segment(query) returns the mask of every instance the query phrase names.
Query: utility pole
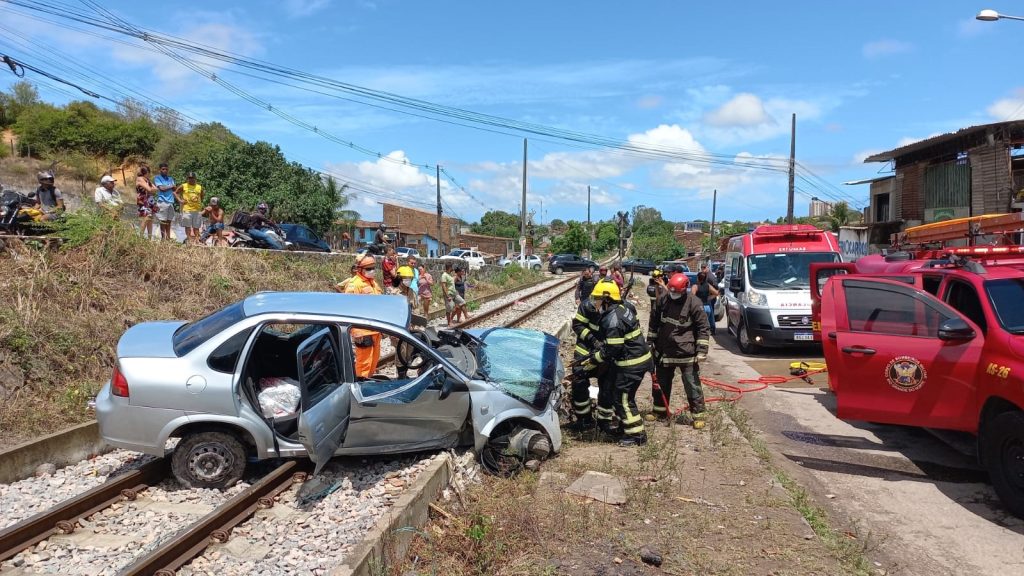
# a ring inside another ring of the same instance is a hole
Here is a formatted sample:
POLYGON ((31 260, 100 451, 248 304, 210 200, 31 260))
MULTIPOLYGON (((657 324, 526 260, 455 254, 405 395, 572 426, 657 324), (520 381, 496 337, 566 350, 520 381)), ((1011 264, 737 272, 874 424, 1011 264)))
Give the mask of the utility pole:
POLYGON ((438 257, 442 256, 442 215, 441 193, 440 180, 440 165, 437 164, 436 171, 437 217, 437 233, 438 253, 434 256, 438 257))
POLYGON ((527 182, 527 139, 524 138, 523 147, 523 163, 522 186, 521 219, 520 252, 520 262, 525 264, 526 256, 526 238, 527 224, 526 220, 527 182))
POLYGON ((710 231, 711 247, 714 248, 715 246, 714 239, 715 241, 715 231, 716 215, 717 193, 717 188, 713 192, 713 198, 712 215, 710 231))
POLYGON ((591 220, 591 187, 589 184, 587 187, 588 194, 587 195, 588 199, 587 206, 587 231, 591 244, 593 244, 595 240, 592 227, 591 220))
POLYGON ((789 164, 788 187, 787 224, 793 225, 794 220, 794 205, 795 183, 795 156, 796 114, 793 112, 791 127, 791 151, 789 164))

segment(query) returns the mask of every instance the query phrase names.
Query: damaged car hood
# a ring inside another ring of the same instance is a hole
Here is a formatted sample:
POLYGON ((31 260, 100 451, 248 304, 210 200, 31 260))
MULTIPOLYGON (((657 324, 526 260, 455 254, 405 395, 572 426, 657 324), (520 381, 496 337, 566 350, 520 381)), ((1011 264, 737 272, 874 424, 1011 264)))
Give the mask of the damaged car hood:
POLYGON ((535 330, 494 328, 483 330, 466 331, 479 339, 485 344, 477 348, 477 376, 495 385, 502 391, 540 410, 549 403, 553 391, 560 389, 560 383, 564 376, 564 368, 559 353, 559 340, 551 335, 535 330))

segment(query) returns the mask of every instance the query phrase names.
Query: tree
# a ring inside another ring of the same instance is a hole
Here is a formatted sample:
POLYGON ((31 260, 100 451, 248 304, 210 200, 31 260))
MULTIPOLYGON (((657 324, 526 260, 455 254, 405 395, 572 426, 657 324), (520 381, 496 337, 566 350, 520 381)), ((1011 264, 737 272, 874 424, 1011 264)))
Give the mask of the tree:
POLYGON ((560 219, 556 218, 549 222, 549 226, 551 230, 557 232, 562 230, 566 228, 566 222, 560 219))
POLYGON ((593 251, 604 252, 612 249, 617 246, 618 238, 618 228, 616 224, 612 222, 601 222, 596 225, 595 236, 595 241, 592 247, 593 251))
POLYGON ((645 224, 663 221, 662 214, 658 209, 651 207, 647 207, 643 205, 637 205, 632 210, 632 221, 634 228, 645 224))
POLYGON ((832 232, 838 232, 841 226, 845 226, 850 223, 851 215, 848 203, 841 201, 833 205, 829 215, 832 232))
POLYGON ((492 210, 485 213, 480 219, 480 223, 471 225, 471 231, 475 234, 479 234, 510 238, 518 238, 520 234, 520 216, 498 210, 492 210))
POLYGON ((551 245, 551 251, 555 253, 564 253, 581 254, 590 247, 590 243, 589 238, 583 226, 577 222, 571 222, 564 233, 554 239, 551 245))

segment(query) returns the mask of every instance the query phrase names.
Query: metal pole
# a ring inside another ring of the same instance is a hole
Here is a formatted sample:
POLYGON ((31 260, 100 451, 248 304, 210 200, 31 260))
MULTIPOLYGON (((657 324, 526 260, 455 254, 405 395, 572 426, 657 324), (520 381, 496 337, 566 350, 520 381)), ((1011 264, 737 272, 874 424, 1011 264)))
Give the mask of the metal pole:
POLYGON ((713 192, 713 198, 712 215, 710 233, 711 240, 711 244, 712 250, 715 246, 714 242, 715 236, 716 209, 717 199, 717 188, 713 192))
POLYGON ((794 205, 795 183, 795 141, 796 119, 796 114, 792 113, 791 136, 791 152, 789 166, 788 195, 787 212, 787 224, 793 225, 794 221, 794 205))
POLYGON ((440 164, 436 168, 436 191, 437 203, 436 207, 437 211, 437 240, 438 248, 436 257, 440 257, 442 254, 442 209, 441 198, 440 175, 440 164))

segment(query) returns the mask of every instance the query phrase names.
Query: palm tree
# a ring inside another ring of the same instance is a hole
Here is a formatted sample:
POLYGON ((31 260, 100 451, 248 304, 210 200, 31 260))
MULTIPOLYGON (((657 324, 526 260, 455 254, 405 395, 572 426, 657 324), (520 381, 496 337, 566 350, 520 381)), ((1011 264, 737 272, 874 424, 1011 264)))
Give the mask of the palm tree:
POLYGON ((834 232, 838 232, 841 226, 846 226, 850 221, 851 215, 849 207, 847 203, 843 201, 839 201, 833 206, 830 212, 829 217, 833 233, 834 232))

